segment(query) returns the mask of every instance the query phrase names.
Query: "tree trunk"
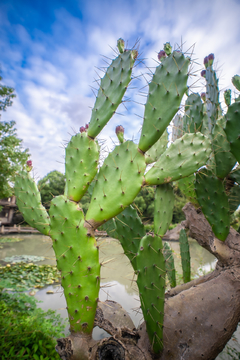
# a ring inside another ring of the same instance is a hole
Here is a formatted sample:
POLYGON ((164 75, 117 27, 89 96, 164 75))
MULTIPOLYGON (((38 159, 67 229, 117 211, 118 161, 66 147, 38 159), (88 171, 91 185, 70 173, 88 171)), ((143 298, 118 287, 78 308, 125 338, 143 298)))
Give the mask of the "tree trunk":
POLYGON ((193 360, 204 359, 209 360, 214 359, 223 349, 235 330, 240 318, 240 235, 232 227, 225 242, 216 239, 209 224, 201 212, 197 211, 192 204, 188 203, 183 209, 186 217, 184 224, 185 228, 189 230, 189 236, 197 240, 199 244, 216 256, 218 260, 216 268, 212 273, 172 289, 166 293, 164 325, 164 349, 161 354, 155 355, 151 352, 151 348, 144 323, 136 330, 130 325, 128 316, 121 306, 114 302, 109 302, 105 305, 100 304, 96 316, 95 324, 108 332, 111 336, 97 342, 90 337, 79 334, 73 334, 67 338, 59 339, 57 349, 61 358, 67 360, 102 360, 148 360, 152 359, 167 360, 193 360))

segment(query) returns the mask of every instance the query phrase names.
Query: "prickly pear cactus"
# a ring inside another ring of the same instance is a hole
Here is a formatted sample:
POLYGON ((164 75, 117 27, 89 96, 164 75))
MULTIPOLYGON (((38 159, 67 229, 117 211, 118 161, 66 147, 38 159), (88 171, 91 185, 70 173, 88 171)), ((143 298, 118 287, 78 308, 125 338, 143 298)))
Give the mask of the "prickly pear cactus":
MULTIPOLYGON (((228 235, 230 228, 230 213, 237 209, 239 202, 239 186, 234 183, 231 179, 235 171, 235 163, 240 161, 240 126, 240 110, 238 98, 231 105, 231 92, 227 89, 224 95, 227 107, 227 113, 223 116, 219 101, 218 79, 213 68, 214 55, 211 54, 204 59, 205 70, 200 73, 206 80, 206 92, 201 94, 203 102, 203 115, 198 127, 209 139, 211 151, 207 164, 207 169, 203 169, 190 177, 179 180, 179 187, 189 199, 196 205, 201 206, 202 211, 210 224, 214 233, 220 240, 224 241, 228 235), (192 187, 195 183, 195 189, 192 187)), ((185 107, 186 112, 182 120, 182 124, 177 121, 178 130, 193 133, 196 131, 191 125, 200 118, 197 114, 190 95, 185 104, 192 104, 191 110, 193 119, 189 125, 190 117, 188 108, 185 107)), ((233 84, 238 88, 239 76, 234 76, 232 80, 233 84)), ((199 102, 199 109, 202 107, 199 102)), ((198 102, 200 100, 198 95, 198 102)))
MULTIPOLYGON (((196 95, 187 109, 189 118, 188 127, 195 132, 181 136, 178 132, 178 139, 168 147, 168 136, 167 127, 179 109, 183 96, 187 91, 188 67, 191 60, 180 51, 173 51, 169 42, 159 54, 160 64, 157 68, 150 83, 139 144, 124 139, 124 129, 120 124, 116 130, 120 144, 106 157, 102 165, 99 164, 99 148, 96 137, 111 118, 122 101, 127 87, 131 80, 132 69, 137 57, 137 50, 125 50, 123 39, 118 39, 119 56, 112 61, 101 81, 89 125, 81 126, 80 133, 72 137, 66 149, 65 165, 66 181, 65 194, 52 199, 49 216, 41 204, 40 197, 37 186, 25 170, 17 176, 15 190, 19 206, 27 222, 43 233, 51 236, 67 304, 71 333, 92 334, 100 284, 100 269, 98 248, 93 232, 101 225, 118 238, 136 273, 142 308, 150 341, 154 352, 159 353, 163 348, 163 332, 166 262, 163 251, 162 237, 166 231, 171 221, 174 199, 171 182, 191 175, 207 163, 212 150, 210 138, 200 133, 203 106, 199 97, 196 95), (154 215, 154 232, 145 234, 144 226, 131 204, 144 185, 157 185, 154 215), (80 207, 80 200, 87 190, 92 197, 85 217, 80 207), (150 170, 146 172, 146 165, 155 163, 150 170)), ((172 284, 174 287, 174 267, 171 262, 172 274, 172 284)))

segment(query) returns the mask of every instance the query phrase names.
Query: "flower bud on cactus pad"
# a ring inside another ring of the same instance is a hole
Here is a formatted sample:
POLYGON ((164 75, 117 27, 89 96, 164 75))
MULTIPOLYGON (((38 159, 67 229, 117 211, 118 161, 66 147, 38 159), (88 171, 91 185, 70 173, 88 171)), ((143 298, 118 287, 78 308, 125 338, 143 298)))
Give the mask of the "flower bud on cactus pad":
POLYGON ((115 131, 120 143, 123 143, 124 141, 124 130, 123 126, 119 125, 118 125, 115 130, 115 131))
POLYGON ((202 93, 201 94, 201 98, 205 103, 206 99, 206 93, 204 92, 202 93))
POLYGON ((165 57, 167 56, 165 51, 163 50, 161 50, 158 54, 158 58, 160 62, 163 58, 167 58, 165 57))
POLYGON ((119 40, 118 38, 117 45, 118 49, 120 53, 123 53, 124 52, 124 48, 125 44, 124 40, 120 38, 119 40))
POLYGON ((172 47, 168 41, 165 45, 164 43, 164 49, 165 53, 169 56, 172 52, 172 47))
POLYGON ((30 160, 28 160, 26 164, 27 166, 27 170, 29 173, 32 169, 32 161, 30 160))
POLYGON ((210 67, 213 63, 214 59, 214 54, 212 53, 208 55, 208 64, 210 67))
POLYGON ((209 65, 209 59, 207 55, 204 59, 204 65, 206 69, 209 65))
POLYGON ((202 70, 201 72, 201 76, 205 78, 206 78, 206 70, 202 70))
POLYGON ((82 133, 86 131, 85 127, 83 126, 80 127, 80 132, 82 133))

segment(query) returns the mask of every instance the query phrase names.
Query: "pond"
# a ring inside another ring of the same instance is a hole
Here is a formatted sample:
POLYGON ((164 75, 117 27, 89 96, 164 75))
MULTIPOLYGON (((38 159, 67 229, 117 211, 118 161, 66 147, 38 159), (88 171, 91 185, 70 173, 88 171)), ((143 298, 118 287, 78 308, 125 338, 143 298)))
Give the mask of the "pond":
MULTIPOLYGON (((128 312, 136 328, 142 322, 143 318, 140 309, 140 302, 132 268, 128 259, 123 253, 122 248, 117 240, 110 238, 99 238, 98 242, 100 246, 100 260, 103 265, 101 268, 101 288, 99 296, 100 301, 104 301, 108 299, 116 301, 128 312)), ((11 237, 21 237, 23 241, 11 243, 3 243, 0 252, 0 263, 4 258, 16 255, 35 255, 45 257, 44 261, 36 262, 36 264, 48 264, 55 265, 56 261, 54 252, 52 248, 52 243, 50 238, 42 235, 26 234, 11 235, 11 237)), ((67 318, 66 304, 61 285, 51 285, 37 291, 35 295, 37 299, 43 301, 39 305, 43 310, 51 309, 56 310, 63 318, 67 318)), ((203 248, 194 240, 190 239, 191 268, 192 276, 198 276, 208 272, 215 268, 216 260, 208 251, 203 248)), ((180 281, 182 275, 179 243, 171 240, 170 244, 174 253, 174 259, 177 273, 177 277, 180 281)), ((94 339, 106 336, 104 331, 98 328, 94 330, 94 339)), ((235 359, 224 354, 224 357, 219 357, 216 359, 235 359)), ((66 336, 68 333, 68 329, 66 329, 66 336)))

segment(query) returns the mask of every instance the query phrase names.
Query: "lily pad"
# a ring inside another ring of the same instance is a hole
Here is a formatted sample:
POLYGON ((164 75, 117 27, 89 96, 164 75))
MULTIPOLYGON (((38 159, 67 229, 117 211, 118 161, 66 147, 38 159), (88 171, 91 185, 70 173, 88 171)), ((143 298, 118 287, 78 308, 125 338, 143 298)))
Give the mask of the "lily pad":
POLYGON ((0 287, 4 287, 6 289, 14 291, 24 291, 39 288, 43 288, 44 286, 60 282, 60 274, 55 266, 49 265, 37 265, 32 263, 28 264, 20 263, 12 265, 7 265, 3 267, 0 267, 0 287))

